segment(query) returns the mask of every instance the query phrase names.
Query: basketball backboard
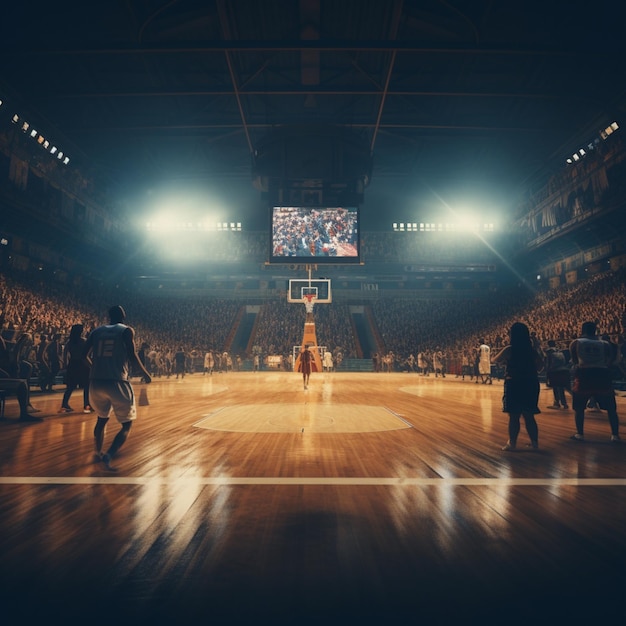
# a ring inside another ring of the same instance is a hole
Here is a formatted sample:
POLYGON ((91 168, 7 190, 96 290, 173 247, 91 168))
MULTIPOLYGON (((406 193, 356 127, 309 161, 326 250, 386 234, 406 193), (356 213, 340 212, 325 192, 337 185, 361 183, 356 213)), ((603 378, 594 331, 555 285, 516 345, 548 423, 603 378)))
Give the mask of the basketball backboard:
POLYGON ((324 279, 289 279, 289 287, 287 295, 288 302, 293 303, 302 303, 306 294, 313 294, 314 298, 313 302, 316 304, 324 304, 332 302, 331 284, 331 279, 322 278, 324 279))

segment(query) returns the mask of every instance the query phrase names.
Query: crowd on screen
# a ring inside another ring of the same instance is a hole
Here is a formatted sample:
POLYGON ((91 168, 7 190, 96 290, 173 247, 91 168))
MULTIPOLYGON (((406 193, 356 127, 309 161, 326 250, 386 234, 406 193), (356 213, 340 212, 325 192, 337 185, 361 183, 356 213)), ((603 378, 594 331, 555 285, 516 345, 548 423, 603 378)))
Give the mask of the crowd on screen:
POLYGON ((272 226, 272 254, 279 257, 308 256, 357 256, 356 244, 357 238, 357 216, 356 212, 341 208, 329 209, 309 209, 294 207, 286 207, 275 210, 272 226))
MULTIPOLYGON (((305 306, 277 298, 261 304, 250 344, 238 354, 224 356, 240 311, 245 304, 238 300, 192 297, 182 298, 106 293, 100 288, 88 289, 28 282, 28 286, 11 277, 0 275, 0 322, 3 336, 9 348, 26 332, 32 340, 32 359, 36 361, 38 343, 54 341, 62 347, 73 324, 83 324, 86 333, 105 322, 105 314, 112 301, 122 300, 130 323, 135 328, 137 346, 143 354, 159 354, 173 361, 175 353, 181 350, 187 355, 188 368, 193 362, 201 371, 203 356, 210 350, 224 359, 221 369, 235 369, 245 360, 257 355, 282 355, 286 360, 302 339, 305 306)), ((453 361, 457 366, 472 353, 482 340, 496 350, 507 342, 508 329, 513 321, 522 321, 531 329, 538 345, 544 346, 553 339, 564 348, 579 334, 582 321, 595 319, 600 333, 609 335, 616 344, 622 345, 626 324, 626 277, 623 271, 602 273, 581 282, 554 290, 534 292, 529 289, 496 294, 490 299, 424 300, 380 297, 370 305, 385 351, 385 368, 400 369, 408 362, 415 362, 419 351, 426 354, 443 353, 451 370, 453 361)), ((342 358, 359 357, 348 305, 334 302, 314 306, 318 343, 342 358)))

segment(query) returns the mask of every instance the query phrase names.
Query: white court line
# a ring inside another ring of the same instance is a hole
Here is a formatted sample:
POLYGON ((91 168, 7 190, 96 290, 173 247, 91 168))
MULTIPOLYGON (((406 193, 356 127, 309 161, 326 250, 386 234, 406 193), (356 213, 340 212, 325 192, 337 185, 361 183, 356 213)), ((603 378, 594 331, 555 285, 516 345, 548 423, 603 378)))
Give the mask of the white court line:
POLYGON ((356 478, 292 477, 167 477, 113 476, 91 477, 32 477, 6 476, 0 478, 1 485, 92 485, 96 484, 143 485, 165 484, 184 485, 215 485, 219 486, 242 485, 254 486, 259 485, 296 486, 303 485, 354 486, 387 486, 391 487, 436 486, 440 487, 461 486, 514 487, 520 486, 543 487, 580 486, 599 487, 603 486, 616 487, 626 487, 626 478, 450 478, 378 478, 374 477, 356 478))
POLYGON ((384 407, 387 411, 394 415, 396 418, 405 423, 408 427, 413 428, 414 428, 413 424, 412 424, 406 420, 403 416, 397 413, 388 407, 384 407))

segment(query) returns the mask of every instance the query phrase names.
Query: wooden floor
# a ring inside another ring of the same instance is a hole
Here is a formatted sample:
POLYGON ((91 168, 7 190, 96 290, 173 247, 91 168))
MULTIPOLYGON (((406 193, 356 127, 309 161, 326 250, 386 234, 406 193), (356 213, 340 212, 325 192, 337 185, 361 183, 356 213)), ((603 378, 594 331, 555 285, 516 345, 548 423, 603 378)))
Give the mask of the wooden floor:
MULTIPOLYGON (((610 444, 606 413, 588 413, 585 443, 572 442, 573 412, 550 410, 551 390, 541 389, 540 451, 524 450, 527 438, 523 430, 518 453, 500 451, 507 438, 507 416, 501 412, 502 382, 489 385, 403 373, 314 373, 305 391, 299 374, 282 372, 232 373, 156 380, 150 385, 134 384, 138 397, 147 392, 148 405, 138 407, 138 418, 112 472, 92 462, 93 415, 58 413, 62 390, 32 398, 46 420, 37 424, 18 423, 16 400, 7 400, 6 419, 0 425, 0 609, 3 625, 48 623, 79 624, 345 624, 367 619, 379 624, 528 624, 626 623, 626 444, 610 444)), ((624 421, 626 399, 620 391, 617 408, 624 421)), ((79 391, 70 404, 82 409, 79 391)), ((111 420, 107 443, 118 429, 111 420)))

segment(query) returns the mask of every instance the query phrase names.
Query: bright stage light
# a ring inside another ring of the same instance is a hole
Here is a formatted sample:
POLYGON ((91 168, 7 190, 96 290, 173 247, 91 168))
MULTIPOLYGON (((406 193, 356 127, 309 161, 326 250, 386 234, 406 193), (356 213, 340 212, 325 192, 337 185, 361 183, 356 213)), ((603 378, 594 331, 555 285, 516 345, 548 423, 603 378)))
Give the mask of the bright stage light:
POLYGON ((458 230, 464 232, 475 232, 479 230, 479 221, 475 215, 468 213, 462 213, 458 215, 456 222, 458 226, 458 230))

